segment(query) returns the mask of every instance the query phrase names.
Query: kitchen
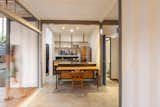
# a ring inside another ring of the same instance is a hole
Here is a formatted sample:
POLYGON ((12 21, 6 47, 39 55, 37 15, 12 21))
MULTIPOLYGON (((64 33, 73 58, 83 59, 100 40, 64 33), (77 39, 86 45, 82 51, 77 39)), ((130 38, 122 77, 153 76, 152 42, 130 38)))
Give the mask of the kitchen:
MULTIPOLYGON (((66 79, 68 80, 72 80, 73 83, 72 73, 73 75, 73 72, 75 77, 75 71, 79 75, 80 72, 83 76, 81 78, 82 81, 91 80, 91 79, 96 81, 97 87, 98 85, 98 80, 100 72, 99 71, 100 55, 100 51, 98 51, 100 48, 100 41, 99 26, 95 25, 82 25, 56 24, 51 24, 49 25, 45 25, 43 26, 45 30, 46 38, 46 42, 49 46, 50 47, 46 48, 46 67, 47 75, 49 72, 49 75, 56 74, 57 78, 56 79, 57 81, 66 79), (71 68, 66 68, 66 67, 70 67, 71 68)), ((45 80, 46 76, 44 76, 45 80)), ((57 89, 57 84, 56 87, 57 89)))

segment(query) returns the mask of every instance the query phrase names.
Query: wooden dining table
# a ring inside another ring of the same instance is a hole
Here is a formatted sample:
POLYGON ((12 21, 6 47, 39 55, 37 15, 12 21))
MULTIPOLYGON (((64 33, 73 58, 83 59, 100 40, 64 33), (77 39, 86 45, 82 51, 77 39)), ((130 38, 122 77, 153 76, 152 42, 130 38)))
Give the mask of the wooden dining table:
POLYGON ((62 65, 64 66, 59 65, 57 66, 56 71, 56 90, 58 86, 58 82, 57 84, 58 80, 58 75, 62 73, 60 72, 66 72, 64 71, 69 72, 74 72, 76 70, 83 72, 88 72, 86 71, 93 72, 93 75, 95 73, 96 74, 95 77, 96 83, 98 88, 99 85, 98 84, 99 77, 98 79, 99 75, 98 71, 99 71, 97 67, 95 66, 94 66, 90 65, 92 66, 88 65, 76 64, 74 65, 68 65, 66 66, 62 65))
POLYGON ((98 68, 95 66, 67 66, 69 67, 66 66, 62 67, 63 66, 57 67, 56 71, 57 70, 58 71, 69 71, 78 70, 83 71, 81 70, 86 71, 98 71, 98 68))

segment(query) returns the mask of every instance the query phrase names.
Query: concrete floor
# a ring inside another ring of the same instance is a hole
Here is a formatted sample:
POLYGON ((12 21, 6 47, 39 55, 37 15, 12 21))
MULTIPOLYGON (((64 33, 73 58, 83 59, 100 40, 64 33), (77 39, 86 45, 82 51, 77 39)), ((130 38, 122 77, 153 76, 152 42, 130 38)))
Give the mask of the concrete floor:
POLYGON ((0 87, 5 87, 5 82, 7 75, 6 69, 6 65, 4 63, 0 63, 0 87))
POLYGON ((34 88, 25 88, 24 90, 26 94, 26 97, 20 97, 22 96, 18 89, 11 89, 11 91, 10 95, 15 98, 11 99, 13 100, 6 101, 4 100, 5 96, 5 88, 0 88, 0 107, 19 107, 19 105, 27 100, 28 97, 29 99, 29 95, 30 96, 38 89, 34 88))
POLYGON ((60 86, 58 90, 55 89, 55 81, 53 81, 53 78, 48 78, 46 86, 42 89, 40 91, 32 100, 27 106, 28 107, 118 107, 118 83, 115 81, 111 81, 108 79, 107 78, 108 84, 108 85, 104 87, 100 87, 98 90, 96 87, 96 85, 86 83, 83 89, 78 88, 73 88, 71 87, 71 83, 62 83, 64 84, 60 86))

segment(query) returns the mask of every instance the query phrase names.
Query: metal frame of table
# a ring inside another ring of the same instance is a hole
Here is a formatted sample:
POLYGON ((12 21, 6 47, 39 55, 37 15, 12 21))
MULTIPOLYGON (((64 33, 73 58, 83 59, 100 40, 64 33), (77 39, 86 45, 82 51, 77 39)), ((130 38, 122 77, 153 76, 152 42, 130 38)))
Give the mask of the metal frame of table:
POLYGON ((87 67, 83 66, 83 67, 78 66, 74 67, 76 66, 71 67, 70 65, 70 67, 66 67, 65 65, 65 67, 61 67, 61 70, 60 67, 57 66, 56 69, 56 89, 58 89, 58 76, 60 71, 73 71, 77 70, 84 71, 91 71, 95 72, 96 70, 96 77, 97 89, 99 86, 99 76, 98 69, 95 67, 87 67), (63 69, 62 70, 62 68, 63 68, 63 69))

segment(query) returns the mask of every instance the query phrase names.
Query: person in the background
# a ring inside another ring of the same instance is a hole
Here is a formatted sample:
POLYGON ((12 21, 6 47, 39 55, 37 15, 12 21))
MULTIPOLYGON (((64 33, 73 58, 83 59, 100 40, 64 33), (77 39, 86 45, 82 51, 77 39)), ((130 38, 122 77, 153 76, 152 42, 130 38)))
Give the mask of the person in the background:
POLYGON ((18 84, 18 87, 19 91, 22 95, 22 97, 25 97, 26 96, 25 93, 24 89, 21 87, 21 81, 18 81, 18 79, 17 75, 18 75, 20 71, 18 69, 16 61, 17 62, 16 56, 17 46, 15 45, 14 44, 11 48, 10 55, 6 55, 6 60, 8 67, 10 67, 11 68, 9 73, 8 72, 9 76, 8 74, 8 79, 6 81, 6 96, 5 100, 10 100, 14 98, 10 95, 11 88, 10 85, 13 84, 18 84), (11 63, 11 67, 10 65, 11 63))

